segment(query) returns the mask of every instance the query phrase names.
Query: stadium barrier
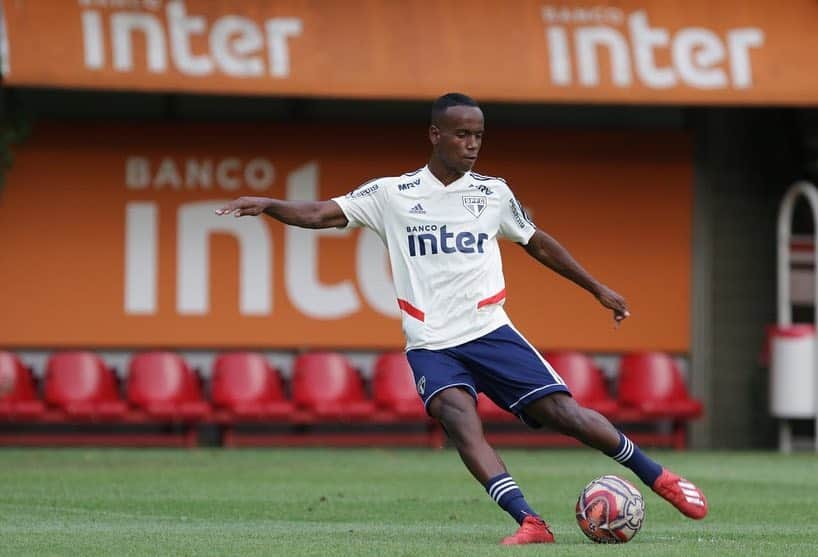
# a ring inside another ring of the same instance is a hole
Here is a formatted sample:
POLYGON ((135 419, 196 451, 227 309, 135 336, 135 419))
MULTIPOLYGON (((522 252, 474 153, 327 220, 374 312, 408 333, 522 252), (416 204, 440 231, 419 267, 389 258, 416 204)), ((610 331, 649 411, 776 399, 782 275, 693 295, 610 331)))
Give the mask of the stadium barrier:
MULTIPOLYGON (((221 446, 365 446, 382 445, 443 447, 446 433, 427 415, 415 391, 414 379, 403 352, 381 353, 375 360, 369 383, 343 354, 330 352, 303 353, 294 359, 289 382, 262 354, 247 352, 221 353, 213 362, 209 385, 180 355, 170 352, 149 352, 134 355, 128 363, 127 379, 121 382, 112 368, 93 352, 60 352, 50 355, 41 385, 15 354, 0 351, 0 445, 130 445, 197 446, 202 428, 214 428, 221 446)), ((578 402, 607 416, 639 444, 684 449, 687 445, 687 424, 702 414, 702 404, 688 395, 681 370, 670 355, 654 352, 627 354, 620 359, 616 397, 603 373, 589 356, 576 352, 553 352, 545 355, 566 382, 578 402)), ((490 442, 499 446, 579 446, 574 439, 546 430, 530 430, 481 393, 477 406, 490 442)))

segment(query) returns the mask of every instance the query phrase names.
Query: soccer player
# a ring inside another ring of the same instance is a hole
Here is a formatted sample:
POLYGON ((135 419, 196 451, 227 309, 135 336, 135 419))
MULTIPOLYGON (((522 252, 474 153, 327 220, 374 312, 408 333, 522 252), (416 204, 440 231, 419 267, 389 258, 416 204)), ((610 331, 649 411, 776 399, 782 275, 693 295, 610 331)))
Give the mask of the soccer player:
POLYGON ((603 416, 576 403, 560 376, 513 326, 503 308, 506 293, 497 238, 502 236, 521 245, 531 257, 590 292, 604 308, 611 310, 617 325, 630 315, 624 298, 591 276, 556 240, 534 225, 504 180, 472 172, 480 150, 484 131, 484 115, 475 101, 466 95, 451 92, 434 101, 428 133, 433 150, 426 167, 398 176, 371 180, 346 195, 325 201, 291 201, 258 197, 240 197, 217 210, 217 214, 240 216, 265 214, 284 223, 305 228, 369 227, 381 237, 388 249, 409 360, 420 396, 429 414, 441 423, 468 470, 485 488, 491 498, 520 524, 517 532, 501 541, 505 545, 554 542, 554 537, 547 523, 531 508, 495 450, 486 441, 476 407, 477 393, 481 392, 531 427, 545 426, 575 438, 632 470, 644 483, 690 518, 701 519, 708 513, 705 497, 696 486, 653 461, 603 416))

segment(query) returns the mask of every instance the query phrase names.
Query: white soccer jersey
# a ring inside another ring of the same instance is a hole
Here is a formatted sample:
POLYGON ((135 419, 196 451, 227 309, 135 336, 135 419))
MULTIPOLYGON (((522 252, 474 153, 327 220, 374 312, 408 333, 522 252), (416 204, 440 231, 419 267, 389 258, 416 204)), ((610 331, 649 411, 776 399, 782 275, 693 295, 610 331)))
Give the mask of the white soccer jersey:
POLYGON ((402 311, 402 323, 407 342, 406 348, 442 349, 475 340, 510 321, 502 307, 506 296, 498 236, 526 245, 536 230, 505 181, 469 172, 446 187, 425 167, 398 177, 379 178, 366 183, 346 195, 333 199, 339 204, 352 227, 365 226, 375 231, 385 243, 389 252, 397 302, 402 311))

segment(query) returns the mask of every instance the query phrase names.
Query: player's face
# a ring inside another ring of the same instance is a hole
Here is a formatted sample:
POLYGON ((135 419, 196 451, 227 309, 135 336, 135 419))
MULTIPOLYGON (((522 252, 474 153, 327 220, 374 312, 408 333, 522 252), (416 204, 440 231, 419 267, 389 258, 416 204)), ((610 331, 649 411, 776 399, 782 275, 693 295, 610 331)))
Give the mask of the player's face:
POLYGON ((455 106, 447 109, 438 122, 430 127, 430 139, 433 145, 434 155, 448 168, 461 174, 470 171, 476 162, 481 145, 484 128, 484 120, 482 111, 478 107, 464 106, 455 106))

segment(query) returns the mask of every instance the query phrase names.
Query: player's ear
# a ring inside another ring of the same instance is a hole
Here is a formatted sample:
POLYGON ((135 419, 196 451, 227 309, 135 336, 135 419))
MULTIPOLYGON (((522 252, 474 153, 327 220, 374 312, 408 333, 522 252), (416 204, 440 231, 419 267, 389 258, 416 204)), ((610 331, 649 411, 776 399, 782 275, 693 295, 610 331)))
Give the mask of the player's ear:
POLYGON ((440 130, 436 125, 432 124, 429 128, 429 138, 432 145, 437 145, 440 137, 440 130))

